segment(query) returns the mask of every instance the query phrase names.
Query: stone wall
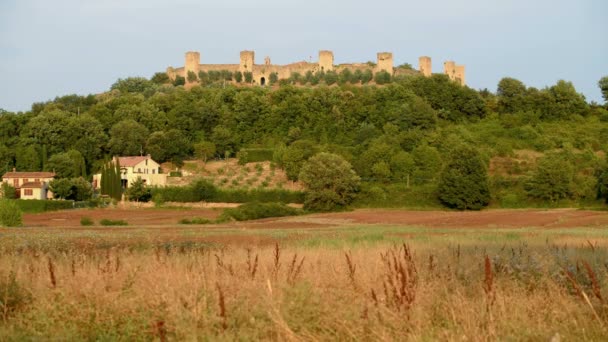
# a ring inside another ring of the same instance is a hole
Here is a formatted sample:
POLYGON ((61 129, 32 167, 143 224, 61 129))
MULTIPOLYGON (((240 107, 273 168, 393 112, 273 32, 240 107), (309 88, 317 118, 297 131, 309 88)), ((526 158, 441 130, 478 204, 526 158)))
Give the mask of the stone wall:
MULTIPOLYGON (((293 73, 299 73, 302 77, 309 71, 313 73, 321 71, 327 72, 332 71, 339 73, 346 69, 353 71, 351 72, 370 70, 374 72, 386 71, 395 76, 400 75, 412 75, 421 74, 428 77, 432 75, 432 69, 431 58, 427 56, 420 56, 419 61, 419 71, 400 68, 394 69, 393 53, 389 52, 381 52, 377 54, 377 62, 375 66, 371 63, 347 63, 338 65, 334 65, 334 55, 332 51, 322 50, 319 54, 318 63, 304 61, 283 65, 276 65, 271 63, 270 57, 266 57, 263 64, 255 65, 255 51, 241 51, 239 64, 200 64, 200 53, 192 51, 186 53, 184 67, 168 67, 166 72, 170 79, 174 81, 177 76, 187 78, 188 71, 197 72, 219 71, 224 70, 235 72, 251 72, 253 76, 253 84, 267 84, 271 74, 276 73, 279 79, 289 79, 293 73)), ((451 80, 465 86, 465 65, 458 65, 453 61, 445 61, 443 71, 451 80)))

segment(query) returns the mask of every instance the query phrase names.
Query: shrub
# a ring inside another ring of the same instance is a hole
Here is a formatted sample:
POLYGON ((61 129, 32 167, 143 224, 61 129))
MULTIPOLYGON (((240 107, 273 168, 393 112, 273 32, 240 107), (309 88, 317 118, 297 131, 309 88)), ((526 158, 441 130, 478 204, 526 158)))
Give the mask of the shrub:
POLYGON ((16 189, 8 183, 4 182, 3 182, 1 183, 0 184, 0 198, 11 199, 15 199, 16 197, 16 189))
POLYGON ((203 224, 209 224, 213 223, 213 221, 205 218, 194 218, 190 219, 184 218, 177 223, 186 225, 203 224))
POLYGON ((99 221, 102 226, 127 226, 128 224, 126 221, 122 220, 117 220, 103 219, 99 221))
POLYGON ((438 196, 440 201, 448 207, 463 210, 471 209, 478 210, 488 205, 490 200, 490 194, 487 169, 485 164, 482 160, 480 153, 472 147, 462 146, 454 149, 451 153, 451 159, 441 174, 438 190, 438 196))
POLYGON ((17 227, 22 225, 22 212, 19 207, 14 200, 0 199, 0 226, 11 227, 17 227))
POLYGON ((94 225, 94 221, 89 217, 82 217, 80 220, 81 227, 82 226, 90 226, 94 225))
POLYGON ((14 200, 17 205, 23 212, 28 213, 38 213, 50 211, 64 210, 69 209, 73 209, 75 202, 70 200, 14 200))
POLYGON ((0 317, 5 321, 8 317, 28 304, 32 302, 32 295, 17 282, 15 273, 11 271, 7 278, 0 279, 0 317))
POLYGON ((150 201, 152 194, 150 188, 148 188, 139 176, 135 181, 134 180, 128 189, 127 188, 126 194, 129 201, 146 202, 150 201))
POLYGON ((233 219, 238 221, 242 221, 266 218, 275 217, 293 216, 301 213, 302 211, 298 209, 290 207, 282 203, 266 203, 252 202, 241 205, 237 208, 227 209, 221 214, 220 221, 233 219))
POLYGON ((161 198, 164 203, 166 201, 171 202, 192 202, 209 201, 214 197, 217 190, 215 186, 207 180, 201 179, 195 181, 188 186, 183 187, 175 186, 152 188, 152 197, 161 198))

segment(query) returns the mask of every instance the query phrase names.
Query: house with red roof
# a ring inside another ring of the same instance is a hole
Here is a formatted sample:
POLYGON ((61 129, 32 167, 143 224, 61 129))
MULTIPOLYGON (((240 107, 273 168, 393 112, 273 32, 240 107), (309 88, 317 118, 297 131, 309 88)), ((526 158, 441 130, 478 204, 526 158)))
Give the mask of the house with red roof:
POLYGON ((5 173, 2 177, 2 182, 6 183, 15 188, 16 192, 16 197, 22 199, 31 199, 44 200, 53 198, 53 194, 48 189, 50 181, 54 179, 56 173, 50 172, 17 172, 15 168, 13 171, 5 173))
MULTIPOLYGON (((127 188, 135 181, 140 177, 147 186, 165 186, 167 182, 167 174, 161 173, 160 165, 152 159, 150 155, 144 156, 136 156, 114 157, 114 161, 120 165, 122 185, 125 189, 127 188)), ((101 173, 93 176, 93 187, 96 189, 100 187, 101 183, 101 173)))

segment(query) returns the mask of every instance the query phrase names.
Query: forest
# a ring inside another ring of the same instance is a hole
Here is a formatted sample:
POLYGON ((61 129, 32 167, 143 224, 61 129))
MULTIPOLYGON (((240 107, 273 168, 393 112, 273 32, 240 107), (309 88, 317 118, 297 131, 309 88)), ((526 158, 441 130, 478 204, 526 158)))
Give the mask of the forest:
POLYGON ((285 171, 290 180, 298 181, 308 164, 308 178, 313 174, 309 160, 316 156, 329 156, 334 165, 350 167, 357 177, 351 198, 338 204, 362 207, 450 207, 461 209, 479 209, 487 206, 506 207, 601 206, 608 198, 608 172, 605 155, 608 150, 608 76, 597 82, 607 103, 589 103, 570 82, 561 80, 543 89, 531 88, 515 78, 502 78, 494 91, 460 86, 441 74, 428 77, 409 75, 366 84, 338 75, 330 81, 315 79, 314 85, 301 80, 284 80, 267 87, 252 87, 215 80, 203 82, 188 89, 170 82, 163 73, 158 73, 150 78, 134 77, 117 80, 106 93, 85 96, 69 95, 33 105, 28 112, 11 113, 0 109, 0 171, 55 171, 58 178, 90 180, 112 156, 150 154, 154 160, 180 166, 184 160, 196 159, 243 157, 246 150, 266 150, 272 162, 285 171))

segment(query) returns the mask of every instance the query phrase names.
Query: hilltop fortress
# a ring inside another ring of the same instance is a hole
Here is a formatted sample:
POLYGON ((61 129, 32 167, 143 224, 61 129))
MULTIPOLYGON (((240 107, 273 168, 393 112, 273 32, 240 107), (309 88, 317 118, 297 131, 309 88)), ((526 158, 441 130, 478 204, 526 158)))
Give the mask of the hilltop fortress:
MULTIPOLYGON (((249 76, 251 84, 266 86, 272 78, 277 80, 288 79, 294 74, 305 75, 306 73, 331 72, 341 73, 345 70, 352 72, 371 72, 375 74, 384 71, 393 76, 412 74, 421 74, 428 77, 432 74, 432 65, 431 58, 427 56, 419 57, 419 67, 418 72, 409 68, 394 67, 392 52, 378 52, 376 63, 369 62, 365 63, 334 64, 334 55, 332 51, 319 51, 318 62, 311 62, 303 61, 285 65, 276 65, 271 63, 270 57, 265 57, 264 64, 255 64, 255 51, 240 51, 240 64, 201 64, 200 52, 189 51, 185 55, 185 66, 177 68, 168 67, 166 72, 171 80, 175 80, 178 76, 186 79, 187 83, 195 83, 191 79, 196 79, 200 72, 214 72, 227 71, 233 73, 241 73, 249 76)), ((454 61, 445 61, 443 71, 451 80, 465 86, 465 65, 457 65, 454 61)))

